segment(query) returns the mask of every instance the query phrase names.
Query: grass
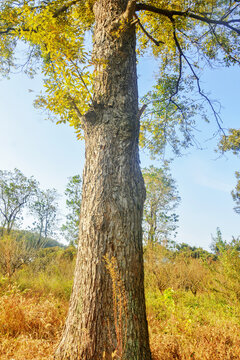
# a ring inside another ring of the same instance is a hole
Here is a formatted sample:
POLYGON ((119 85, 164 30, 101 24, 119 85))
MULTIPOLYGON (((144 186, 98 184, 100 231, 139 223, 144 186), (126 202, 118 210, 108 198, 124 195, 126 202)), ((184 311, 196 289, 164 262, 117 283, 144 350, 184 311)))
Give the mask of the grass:
POLYGON ((202 294, 196 297, 190 293, 173 294, 171 298, 160 294, 158 298, 160 304, 153 303, 148 299, 148 308, 150 339, 152 352, 154 356, 154 360, 170 360, 174 359, 187 360, 227 360, 240 359, 240 329, 239 318, 230 311, 227 306, 219 305, 217 298, 213 299, 206 294, 202 294))
MULTIPOLYGON (((158 249, 153 253, 145 252, 146 276, 146 298, 151 348, 154 360, 240 360, 240 321, 239 284, 233 276, 231 271, 235 271, 232 259, 229 263, 228 271, 222 271, 224 265, 226 270, 227 261, 210 264, 204 262, 200 259, 183 258, 179 257, 170 261, 160 260, 167 257, 166 253, 158 249)), ((66 255, 62 249, 58 256, 44 256, 34 264, 19 271, 10 285, 4 278, 0 279, 0 360, 52 360, 66 316, 71 285, 74 262, 65 256, 66 255)))
POLYGON ((178 324, 178 328, 173 332, 168 332, 166 333, 162 325, 158 322, 150 322, 151 324, 150 328, 151 336, 151 347, 154 360, 174 360, 172 359, 188 360, 192 359, 197 360, 236 360, 240 359, 240 352, 239 327, 235 326, 228 326, 222 327, 216 326, 212 327, 203 325, 199 325, 190 331, 185 328, 184 324, 178 324))
POLYGON ((54 341, 37 339, 33 339, 28 336, 20 336, 16 338, 8 338, 0 337, 0 356, 1 360, 49 360, 53 359, 53 355, 56 344, 56 340, 54 341))
MULTIPOLYGON (((47 298, 37 296, 37 294, 27 292, 23 294, 18 291, 11 291, 7 294, 3 295, 0 299, 0 305, 3 310, 0 315, 0 356, 1 360, 51 360, 65 319, 67 307, 67 303, 54 297, 47 298)), ((229 319, 223 318, 219 320, 213 325, 207 321, 203 323, 192 320, 187 311, 184 318, 182 314, 183 309, 178 309, 176 305, 175 311, 169 311, 168 316, 164 319, 158 317, 152 309, 148 307, 148 315, 151 347, 154 360, 171 360, 175 359, 186 360, 194 359, 199 360, 234 360, 240 359, 240 340, 239 333, 240 329, 239 325, 229 319)))
POLYGON ((54 350, 54 347, 58 339, 65 320, 67 309, 67 303, 52 296, 44 297, 32 292, 21 293, 17 287, 9 287, 5 293, 0 298, 0 307, 2 310, 0 314, 0 356, 1 360, 9 359, 14 360, 50 360, 54 350))

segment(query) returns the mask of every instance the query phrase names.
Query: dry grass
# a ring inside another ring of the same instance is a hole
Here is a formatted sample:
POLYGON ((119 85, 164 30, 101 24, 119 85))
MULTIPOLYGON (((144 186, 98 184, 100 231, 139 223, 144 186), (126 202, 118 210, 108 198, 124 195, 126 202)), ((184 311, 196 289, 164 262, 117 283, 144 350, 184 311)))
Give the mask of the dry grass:
POLYGON ((53 358, 54 349, 56 344, 56 340, 54 341, 37 339, 33 339, 28 336, 22 335, 16 338, 10 338, 0 337, 0 356, 1 360, 52 360, 53 358))
POLYGON ((162 322, 150 318, 150 342, 153 356, 153 360, 171 360, 175 359, 182 360, 240 360, 240 336, 239 338, 240 327, 236 325, 226 324, 221 326, 219 325, 214 326, 195 324, 195 326, 188 328, 187 324, 182 323, 174 324, 172 331, 169 331, 169 324, 162 322), (166 334, 166 327, 168 331, 166 334))
POLYGON ((54 349, 63 325, 66 314, 67 304, 62 301, 60 302, 52 297, 44 298, 28 293, 23 295, 17 291, 12 290, 0 298, 0 306, 1 310, 0 317, 0 360, 51 360, 54 349))
MULTIPOLYGON (((175 258, 173 262, 160 260, 167 258, 163 253, 151 252, 146 255, 146 295, 151 347, 154 360, 240 360, 240 304, 237 295, 239 291, 239 284, 236 280, 236 275, 232 276, 233 260, 229 261, 229 266, 226 271, 219 271, 221 263, 213 264, 216 271, 200 260, 188 258, 175 258)), ((64 259, 60 259, 60 266, 54 265, 51 261, 43 266, 43 259, 39 258, 41 272, 27 268, 20 271, 16 280, 23 292, 14 287, 8 287, 4 280, 0 284, 0 360, 52 360, 55 347, 58 341, 65 319, 68 305, 67 301, 70 287, 71 274, 66 272, 67 264, 64 259), (24 291, 29 287, 32 291, 24 291)), ((121 303, 122 299, 115 288, 115 303, 121 303)), ((112 277, 116 282, 116 287, 121 288, 114 273, 112 277)), ((115 313, 115 319, 119 319, 119 314, 115 313)))
POLYGON ((34 297, 30 295, 24 296, 18 293, 14 293, 9 295, 5 295, 0 298, 0 306, 3 310, 0 315, 0 334, 9 337, 16 337, 20 335, 29 335, 33 338, 40 339, 54 339, 58 334, 59 330, 62 326, 64 321, 66 309, 65 303, 60 303, 50 296, 48 299, 34 297))
MULTIPOLYGON (((0 314, 0 360, 52 360, 55 347, 58 341, 61 329, 66 315, 67 303, 56 299, 50 296, 47 298, 40 297, 31 293, 22 294, 17 291, 13 291, 0 297, 0 305, 2 310, 0 314)), ((216 326, 196 323, 192 324, 174 317, 174 315, 168 319, 164 320, 157 320, 155 315, 150 313, 149 318, 151 347, 153 355, 153 360, 172 360, 176 359, 183 360, 235 360, 240 359, 240 339, 239 335, 240 327, 228 321, 222 323, 216 322, 216 326)))

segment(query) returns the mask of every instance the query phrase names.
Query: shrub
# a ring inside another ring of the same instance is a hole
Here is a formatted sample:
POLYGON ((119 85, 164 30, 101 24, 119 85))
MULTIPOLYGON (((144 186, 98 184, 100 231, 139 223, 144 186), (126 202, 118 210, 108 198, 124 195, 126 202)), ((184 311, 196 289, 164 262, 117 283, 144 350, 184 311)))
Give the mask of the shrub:
POLYGON ((27 266, 23 267, 16 275, 14 278, 21 290, 30 289, 42 295, 51 293, 53 295, 68 300, 70 297, 73 281, 73 273, 75 265, 75 259, 76 249, 72 247, 66 249, 58 248, 40 249, 39 254, 33 262, 27 266))

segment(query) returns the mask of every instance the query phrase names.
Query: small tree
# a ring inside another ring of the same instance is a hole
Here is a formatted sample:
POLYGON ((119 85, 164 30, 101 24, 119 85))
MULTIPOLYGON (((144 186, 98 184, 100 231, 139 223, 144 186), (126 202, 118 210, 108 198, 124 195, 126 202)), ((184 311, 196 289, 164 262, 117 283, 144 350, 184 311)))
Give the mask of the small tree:
POLYGON ((210 246, 211 250, 217 255, 220 255, 221 252, 226 249, 227 245, 227 242, 223 239, 221 231, 219 227, 218 226, 216 230, 216 234, 215 238, 212 234, 212 242, 210 246))
POLYGON ((30 205, 30 213, 34 216, 35 220, 33 224, 33 231, 38 232, 38 240, 36 246, 38 247, 42 246, 49 236, 52 236, 56 228, 58 208, 57 198, 58 196, 56 189, 48 189, 45 191, 38 189, 36 189, 34 201, 30 205))
POLYGON ((24 264, 28 263, 32 259, 34 255, 34 249, 28 246, 27 242, 23 239, 19 240, 17 239, 16 235, 9 234, 5 234, 4 236, 0 238, 0 269, 3 275, 6 275, 10 279, 15 272, 24 264))
POLYGON ((67 240, 71 243, 77 244, 78 240, 80 213, 81 204, 82 188, 82 181, 80 175, 77 175, 70 177, 65 192, 65 196, 67 197, 66 201, 66 205, 68 210, 68 213, 66 217, 66 223, 62 225, 62 230, 67 240))
MULTIPOLYGON (((236 155, 240 155, 240 129, 229 129, 228 135, 223 135, 219 144, 219 148, 222 152, 231 151, 232 151, 232 153, 236 155)), ((234 209, 236 213, 240 214, 240 172, 236 171, 235 174, 237 179, 237 183, 235 189, 231 192, 234 202, 235 200, 236 205, 234 209)))
POLYGON ((231 194, 232 194, 233 199, 235 202, 236 206, 234 208, 235 212, 239 214, 240 214, 240 172, 235 172, 236 177, 237 179, 237 183, 235 188, 232 192, 231 194))
POLYGON ((2 236, 5 230, 7 234, 10 234, 11 230, 15 227, 21 222, 21 218, 22 212, 24 208, 29 202, 35 191, 37 186, 37 182, 32 177, 30 178, 25 177, 20 170, 14 168, 14 172, 8 171, 4 171, 0 170, 0 209, 1 231, 2 236))
POLYGON ((151 243, 149 244, 165 242, 176 229, 176 225, 178 220, 178 216, 173 211, 179 203, 180 199, 177 192, 176 185, 170 174, 168 165, 166 162, 162 168, 157 168, 153 166, 143 169, 143 173, 146 189, 146 199, 144 207, 143 227, 144 231, 144 237, 145 243, 151 243))
POLYGON ((240 297, 240 238, 234 238, 228 243, 224 241, 224 246, 219 246, 220 249, 218 255, 218 266, 216 269, 216 275, 215 279, 217 291, 221 292, 228 300, 239 303, 240 297))

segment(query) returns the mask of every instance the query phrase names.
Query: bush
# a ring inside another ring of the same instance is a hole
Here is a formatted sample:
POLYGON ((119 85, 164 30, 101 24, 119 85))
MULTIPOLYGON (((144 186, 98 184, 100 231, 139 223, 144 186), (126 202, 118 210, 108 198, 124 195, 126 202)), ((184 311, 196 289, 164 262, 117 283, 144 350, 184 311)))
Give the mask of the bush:
POLYGON ((203 291, 207 289, 209 280, 211 273, 207 267, 203 259, 201 257, 200 259, 192 257, 187 253, 180 253, 171 251, 159 245, 152 247, 147 247, 145 251, 145 284, 147 289, 155 290, 158 289, 161 293, 168 288, 172 288, 174 290, 181 290, 190 291, 195 295, 199 292, 203 291))
POLYGON ((30 289, 40 294, 49 294, 68 300, 70 297, 73 281, 73 275, 75 264, 76 250, 73 246, 66 249, 56 247, 56 248, 41 249, 33 262, 27 266, 24 267, 18 272, 14 278, 21 290, 30 289))

